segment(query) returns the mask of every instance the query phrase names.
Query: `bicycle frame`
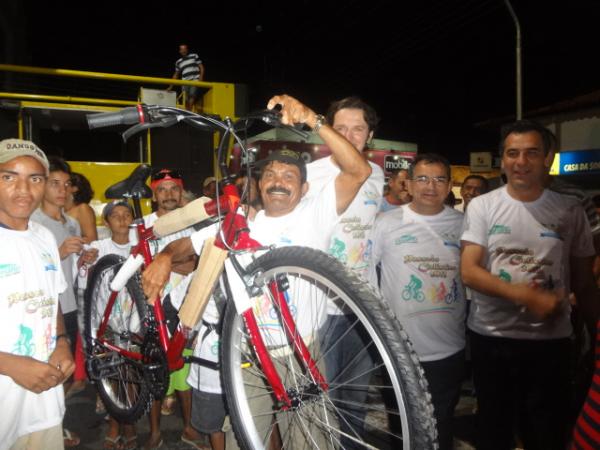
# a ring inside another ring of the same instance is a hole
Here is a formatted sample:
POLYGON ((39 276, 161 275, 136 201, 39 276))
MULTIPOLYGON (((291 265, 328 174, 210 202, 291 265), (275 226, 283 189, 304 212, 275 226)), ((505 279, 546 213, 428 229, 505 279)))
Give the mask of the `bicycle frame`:
MULTIPOLYGON (((224 195, 220 197, 218 208, 216 200, 206 204, 205 209, 210 216, 215 216, 218 210, 226 212, 222 226, 224 242, 219 234, 214 244, 223 249, 254 251, 264 248, 250 237, 246 218, 236 212, 240 202, 238 191, 234 184, 227 182, 223 188, 224 195)), ((257 354, 261 367, 276 398, 282 404, 283 410, 292 407, 292 402, 275 368, 261 334, 252 308, 248 308, 244 311, 238 311, 242 316, 249 335, 250 344, 257 354)), ((326 391, 328 386, 311 355, 304 341, 297 331, 293 318, 283 294, 275 282, 270 282, 269 288, 276 304, 280 308, 287 337, 294 349, 297 358, 304 363, 316 384, 326 391)), ((156 298, 153 307, 159 342, 166 355, 169 371, 180 369, 185 363, 182 353, 192 330, 180 324, 170 339, 161 300, 156 298)), ((143 355, 111 344, 103 338, 118 292, 112 290, 96 338, 101 345, 127 358, 139 361, 143 361, 143 355)), ((151 228, 146 228, 141 217, 136 217, 135 226, 139 242, 131 250, 131 256, 142 255, 145 268, 152 262, 149 241, 156 238, 151 228)))

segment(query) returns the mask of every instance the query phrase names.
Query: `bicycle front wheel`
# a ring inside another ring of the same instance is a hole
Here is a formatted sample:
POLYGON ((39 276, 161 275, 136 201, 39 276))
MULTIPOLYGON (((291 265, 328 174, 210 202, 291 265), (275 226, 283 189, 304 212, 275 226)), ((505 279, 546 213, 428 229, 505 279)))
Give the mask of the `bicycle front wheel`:
POLYGON ((253 310, 261 335, 291 403, 286 405, 276 400, 253 347, 243 319, 230 303, 226 311, 221 341, 222 377, 232 423, 240 447, 244 449, 287 448, 299 449, 376 448, 430 449, 436 447, 436 433, 432 407, 423 372, 405 333, 389 309, 374 290, 362 280, 351 274, 336 260, 322 252, 300 247, 286 247, 271 251, 260 257, 248 267, 248 272, 255 276, 255 285, 261 286, 262 294, 255 301, 253 310), (296 355, 285 333, 281 311, 272 289, 275 283, 280 287, 296 326, 326 382, 320 384, 307 367, 306 359, 296 355))
POLYGON ((92 270, 85 293, 84 318, 84 332, 86 344, 86 365, 90 379, 95 380, 99 394, 109 413, 119 421, 131 423, 140 418, 150 406, 152 398, 145 375, 142 361, 127 357, 109 348, 113 346, 134 353, 140 354, 145 332, 144 319, 146 312, 146 304, 138 274, 131 278, 121 292, 117 294, 113 305, 109 309, 109 300, 113 294, 110 288, 110 283, 124 262, 123 258, 117 255, 106 255, 98 260, 92 270), (106 328, 102 333, 100 328, 106 313, 107 317, 106 328))

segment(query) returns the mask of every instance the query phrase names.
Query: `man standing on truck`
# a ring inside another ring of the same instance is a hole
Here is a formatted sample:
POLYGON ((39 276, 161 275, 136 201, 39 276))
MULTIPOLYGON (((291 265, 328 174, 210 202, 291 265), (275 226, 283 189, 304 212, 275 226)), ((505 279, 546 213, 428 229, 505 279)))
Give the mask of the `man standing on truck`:
MULTIPOLYGON (((181 44, 179 47, 179 54, 182 56, 175 62, 175 71, 172 77, 174 79, 178 79, 194 81, 203 81, 204 77, 205 69, 203 64, 199 57, 196 53, 190 53, 187 44, 181 44)), ((181 90, 186 93, 186 108, 191 111, 198 99, 200 89, 198 86, 184 85, 181 90)), ((167 90, 172 90, 172 85, 167 88, 167 90)))

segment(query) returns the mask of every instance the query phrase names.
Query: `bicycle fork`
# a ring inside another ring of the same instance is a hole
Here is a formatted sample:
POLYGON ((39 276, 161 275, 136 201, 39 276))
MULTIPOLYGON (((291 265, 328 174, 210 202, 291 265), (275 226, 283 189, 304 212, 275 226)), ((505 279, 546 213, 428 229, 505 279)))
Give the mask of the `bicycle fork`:
MULTIPOLYGON (((252 308, 254 304, 253 298, 261 294, 259 289, 261 284, 260 275, 252 278, 243 273, 244 268, 232 257, 225 261, 225 270, 236 310, 242 317, 249 335, 249 341, 257 355, 259 362, 276 398, 283 406, 284 411, 297 405, 298 400, 291 398, 284 386, 268 351, 252 308)), ((270 281, 268 287, 276 307, 280 312, 287 339, 291 343, 297 358, 303 363, 310 373, 315 384, 323 391, 328 391, 328 386, 325 379, 319 370, 296 326, 283 292, 287 289, 286 280, 282 280, 270 281)))

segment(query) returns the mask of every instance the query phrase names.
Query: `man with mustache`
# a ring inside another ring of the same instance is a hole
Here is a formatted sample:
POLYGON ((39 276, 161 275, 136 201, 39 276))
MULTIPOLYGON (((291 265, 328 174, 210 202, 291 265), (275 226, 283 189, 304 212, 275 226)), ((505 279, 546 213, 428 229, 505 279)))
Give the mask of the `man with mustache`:
MULTIPOLYGON (((257 164, 261 169, 259 184, 263 207, 249 223, 251 236, 263 245, 274 245, 279 246, 300 245, 328 251, 332 233, 341 216, 349 206, 371 173, 370 165, 346 138, 325 122, 325 118, 290 96, 280 95, 272 98, 267 105, 269 109, 281 104, 282 123, 287 124, 304 123, 319 135, 330 149, 339 167, 339 173, 323 186, 318 196, 305 197, 309 187, 305 162, 297 153, 286 149, 275 151, 257 164)), ((209 227, 194 233, 191 237, 173 242, 157 255, 152 263, 142 274, 144 293, 150 298, 154 298, 162 289, 173 266, 185 260, 190 254, 200 254, 205 238, 215 235, 215 227, 209 227)), ((218 313, 211 300, 202 319, 209 323, 218 323, 218 313)), ((303 306, 300 301, 297 306, 297 317, 311 316, 303 313, 303 306)), ((328 317, 324 310, 322 317, 313 318, 323 324, 328 317)), ((323 437, 315 429, 314 438, 318 441, 323 437)), ((203 427, 199 421, 198 428, 203 427)))
MULTIPOLYGON (((178 170, 162 169, 151 176, 151 187, 153 194, 152 200, 157 206, 156 211, 144 217, 145 226, 149 227, 153 225, 157 218, 180 207, 184 190, 183 179, 178 170)), ((201 442, 201 436, 190 426, 191 406, 191 391, 185 380, 189 371, 189 367, 187 363, 183 368, 171 374, 170 384, 166 397, 172 396, 175 392, 181 404, 184 427, 181 438, 185 442, 198 447, 201 442)), ((163 305, 170 332, 174 330, 177 324, 177 314, 189 285, 190 277, 183 273, 169 271, 168 284, 168 290, 163 301, 163 305)), ((150 437, 144 448, 158 448, 163 442, 160 430, 160 424, 162 401, 156 399, 153 403, 150 415, 150 437)), ((156 254, 163 249, 169 242, 191 235, 193 228, 188 228, 151 242, 151 251, 156 254)))

